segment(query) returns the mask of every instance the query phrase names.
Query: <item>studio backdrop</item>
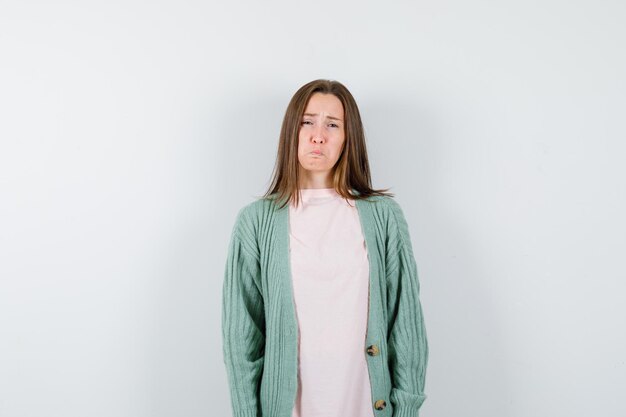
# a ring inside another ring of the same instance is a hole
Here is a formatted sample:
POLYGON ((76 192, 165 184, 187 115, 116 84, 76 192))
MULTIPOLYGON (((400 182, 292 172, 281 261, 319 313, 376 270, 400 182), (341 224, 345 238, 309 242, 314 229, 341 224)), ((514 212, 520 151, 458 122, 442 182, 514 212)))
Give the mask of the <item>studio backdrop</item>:
POLYGON ((0 417, 202 417, 231 415, 220 328, 222 291, 228 241, 237 211, 266 191, 275 161, 280 127, 288 101, 299 86, 318 78, 336 79, 349 87, 362 111, 374 188, 391 188, 407 217, 418 270, 430 352, 421 417, 620 417, 626 415, 623 393, 626 383, 626 266, 626 183, 626 104, 626 7, 622 1, 330 1, 312 2, 276 1, 56 1, 1 1, 0 6, 0 417))

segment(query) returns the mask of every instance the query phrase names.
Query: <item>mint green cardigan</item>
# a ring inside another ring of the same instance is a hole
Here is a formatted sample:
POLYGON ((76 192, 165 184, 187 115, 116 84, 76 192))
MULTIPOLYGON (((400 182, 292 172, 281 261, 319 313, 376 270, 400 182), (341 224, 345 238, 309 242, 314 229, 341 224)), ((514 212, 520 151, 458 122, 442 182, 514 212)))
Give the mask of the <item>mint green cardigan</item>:
MULTIPOLYGON (((291 417, 297 391, 298 327, 290 273, 289 242, 289 206, 281 208, 271 199, 260 198, 239 209, 229 243, 223 284, 222 313, 223 356, 226 368, 234 417, 291 417)), ((370 269, 370 287, 367 332, 363 347, 370 378, 373 415, 377 417, 418 417, 420 407, 425 399, 424 388, 428 354, 428 346, 419 294, 419 281, 407 223, 399 204, 389 196, 371 196, 366 199, 355 200, 366 244, 370 269)))

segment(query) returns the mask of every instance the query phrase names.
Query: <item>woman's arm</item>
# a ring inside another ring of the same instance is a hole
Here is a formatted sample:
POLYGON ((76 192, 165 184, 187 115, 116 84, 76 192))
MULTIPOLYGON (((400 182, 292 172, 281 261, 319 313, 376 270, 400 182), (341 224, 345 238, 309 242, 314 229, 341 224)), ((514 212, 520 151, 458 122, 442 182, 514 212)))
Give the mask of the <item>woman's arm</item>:
POLYGON ((233 417, 256 417, 260 414, 259 409, 258 388, 262 374, 264 362, 265 332, 264 303, 258 284, 260 276, 260 271, 258 250, 255 246, 254 232, 244 207, 238 213, 230 240, 223 285, 222 326, 224 363, 226 367, 230 389, 233 417))
POLYGON ((394 407, 393 417, 419 417, 419 409, 426 398, 424 391, 426 369, 428 360, 428 344, 421 304, 419 299, 420 287, 407 223, 402 210, 396 201, 389 197, 390 215, 386 261, 388 316, 388 361, 392 379, 392 387, 390 399, 394 407))

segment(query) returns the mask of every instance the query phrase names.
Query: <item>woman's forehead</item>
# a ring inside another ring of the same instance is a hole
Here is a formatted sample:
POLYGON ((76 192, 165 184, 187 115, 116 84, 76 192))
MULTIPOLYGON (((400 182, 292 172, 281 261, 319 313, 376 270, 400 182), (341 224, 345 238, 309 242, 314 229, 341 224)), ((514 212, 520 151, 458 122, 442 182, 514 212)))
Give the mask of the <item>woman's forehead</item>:
POLYGON ((321 113, 332 118, 340 120, 343 116, 343 106, 339 98, 332 94, 314 93, 307 104, 304 115, 317 116, 321 113))

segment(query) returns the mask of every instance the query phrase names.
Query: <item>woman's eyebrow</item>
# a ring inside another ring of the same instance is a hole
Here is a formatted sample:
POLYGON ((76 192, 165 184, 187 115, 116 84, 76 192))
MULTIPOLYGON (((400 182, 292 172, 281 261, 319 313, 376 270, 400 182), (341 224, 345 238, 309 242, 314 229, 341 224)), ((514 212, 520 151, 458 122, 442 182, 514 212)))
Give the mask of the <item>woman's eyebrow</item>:
MULTIPOLYGON (((316 113, 304 113, 303 116, 318 116, 318 114, 316 113)), ((327 116, 326 118, 334 120, 343 121, 339 118, 331 116, 327 116)))

